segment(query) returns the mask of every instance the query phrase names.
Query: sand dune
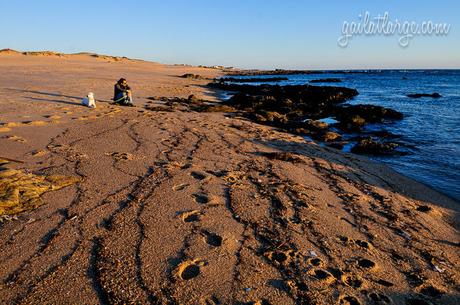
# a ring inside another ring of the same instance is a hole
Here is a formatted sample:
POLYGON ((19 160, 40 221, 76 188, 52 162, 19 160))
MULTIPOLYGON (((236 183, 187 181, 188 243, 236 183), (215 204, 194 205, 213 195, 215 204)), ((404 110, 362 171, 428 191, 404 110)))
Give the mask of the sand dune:
MULTIPOLYGON (((458 203, 379 164, 314 144, 296 136, 221 113, 173 112, 144 110, 150 96, 185 97, 191 94, 216 101, 218 95, 205 87, 206 80, 179 78, 187 72, 210 78, 219 76, 220 70, 157 64, 139 61, 106 61, 84 54, 72 57, 26 56, 19 54, 0 55, 0 135, 2 167, 0 175, 16 169, 19 176, 30 173, 28 185, 41 177, 74 177, 68 187, 43 190, 34 209, 15 215, 3 216, 0 232, 0 297, 3 303, 32 304, 121 304, 126 303, 149 304, 458 304, 460 281, 458 203), (133 87, 136 108, 120 108, 109 104, 114 82, 123 75, 133 87), (79 106, 79 99, 90 91, 95 92, 99 107, 95 110, 79 106)), ((1 179, 0 189, 10 185, 1 179)), ((5 196, 0 195, 0 204, 6 204, 5 196)))

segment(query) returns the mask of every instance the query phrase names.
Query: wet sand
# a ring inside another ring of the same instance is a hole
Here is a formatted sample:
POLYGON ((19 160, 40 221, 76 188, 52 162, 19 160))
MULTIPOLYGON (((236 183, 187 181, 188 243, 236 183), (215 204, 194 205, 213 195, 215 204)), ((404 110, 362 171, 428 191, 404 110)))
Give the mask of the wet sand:
MULTIPOLYGON (((154 112, 143 109, 151 96, 186 97, 191 94, 216 101, 216 94, 205 87, 207 80, 179 78, 181 74, 192 73, 211 78, 221 75, 219 70, 179 66, 167 66, 148 62, 79 55, 72 56, 0 54, 0 159, 5 159, 0 182, 0 189, 5 190, 6 173, 16 169, 17 178, 10 189, 18 191, 17 202, 26 203, 33 197, 34 208, 13 216, 2 216, 0 227, 0 298, 4 304, 128 304, 443 304, 459 304, 460 275, 458 203, 381 165, 362 157, 344 154, 280 131, 221 113, 173 112, 154 112), (113 94, 113 84, 120 77, 126 77, 133 88, 136 108, 120 108, 108 103, 113 94), (95 110, 80 106, 80 98, 93 91, 99 101, 95 110), (49 189, 35 192, 40 185, 36 177, 47 177, 49 189), (71 185, 48 177, 61 177, 71 185)), ((4 193, 0 198, 2 205, 6 202, 4 193)))

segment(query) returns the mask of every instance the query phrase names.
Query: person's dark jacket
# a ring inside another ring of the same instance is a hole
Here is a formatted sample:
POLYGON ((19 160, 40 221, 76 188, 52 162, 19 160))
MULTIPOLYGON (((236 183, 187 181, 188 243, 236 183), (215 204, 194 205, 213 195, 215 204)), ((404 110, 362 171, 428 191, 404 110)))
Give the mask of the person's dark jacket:
POLYGON ((119 83, 116 83, 114 89, 114 100, 119 99, 121 95, 125 92, 132 89, 127 85, 125 86, 119 83))

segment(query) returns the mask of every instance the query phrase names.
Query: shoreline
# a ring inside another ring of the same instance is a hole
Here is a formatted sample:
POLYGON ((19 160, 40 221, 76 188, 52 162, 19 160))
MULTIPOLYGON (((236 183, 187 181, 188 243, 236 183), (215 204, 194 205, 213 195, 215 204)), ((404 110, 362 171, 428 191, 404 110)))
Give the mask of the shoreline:
MULTIPOLYGON (((430 94, 416 94, 426 97, 423 101, 410 101, 403 89, 395 94, 382 94, 372 97, 379 87, 370 80, 367 85, 358 85, 357 82, 365 83, 368 76, 347 76, 341 74, 341 78, 327 78, 319 79, 312 76, 293 75, 281 82, 274 82, 269 75, 258 77, 231 78, 224 82, 219 79, 214 85, 234 90, 231 94, 242 91, 247 96, 239 99, 251 99, 252 103, 244 106, 254 115, 252 119, 261 123, 289 130, 294 133, 305 134, 307 139, 315 139, 324 145, 328 145, 343 151, 367 155, 377 161, 382 162, 409 176, 422 182, 457 201, 459 200, 459 190, 454 182, 455 174, 446 173, 443 162, 437 162, 430 157, 430 153, 436 153, 436 147, 450 144, 454 147, 452 152, 455 156, 455 135, 448 131, 454 119, 447 120, 444 129, 448 128, 443 137, 426 139, 432 145, 419 152, 418 145, 422 145, 423 137, 412 126, 417 119, 425 122, 429 119, 423 111, 415 112, 417 107, 434 106, 430 98, 435 98, 430 94), (286 98, 294 102, 294 106, 290 105, 289 108, 298 108, 307 102, 308 96, 299 100, 295 94, 292 99, 288 93, 280 93, 282 88, 296 87, 299 94, 308 88, 307 84, 316 85, 317 81, 328 88, 331 93, 334 89, 329 83, 344 83, 337 86, 359 89, 359 95, 347 101, 343 105, 355 105, 370 104, 375 106, 357 106, 346 111, 337 103, 337 111, 319 115, 302 109, 303 113, 300 117, 284 110, 283 105, 286 98), (405 164, 414 163, 422 167, 428 161, 433 162, 424 170, 418 171, 414 168, 405 164), (334 132, 337 140, 333 141, 331 137, 321 136, 329 130, 334 132), (276 100, 279 107, 272 106, 268 98, 276 100), (450 143, 446 135, 453 136, 450 143), (414 104, 414 109, 408 106, 410 102, 414 104), (383 106, 382 112, 376 106, 383 106), (259 81, 252 85, 253 79, 259 81), (301 124, 308 121, 312 124, 301 124), (410 120, 412 125, 406 126, 410 120)), ((403 72, 384 74, 382 78, 394 89, 398 78, 406 80, 408 88, 412 88, 415 79, 425 82, 432 78, 434 88, 438 82, 439 77, 421 76, 407 78, 403 72)), ((443 99, 439 101, 439 114, 436 121, 442 118, 448 106, 455 104, 455 100, 451 102, 447 97, 443 98, 435 92, 435 97, 443 99)), ((457 162, 446 153, 441 156, 452 161, 455 167, 451 171, 455 172, 457 162)), ((235 97, 233 103, 242 106, 242 102, 235 97)), ((445 92, 448 96, 452 95, 452 89, 445 92)), ((225 100, 225 104, 232 105, 232 101, 225 100)))
POLYGON ((0 65, 5 72, 0 77, 2 99, 0 105, 5 131, 0 133, 3 150, 1 156, 25 162, 21 164, 10 163, 3 166, 39 176, 61 175, 80 178, 81 182, 41 195, 44 205, 18 215, 16 220, 4 220, 0 227, 3 252, 0 256, 0 294, 3 300, 21 303, 60 302, 115 303, 119 302, 209 304, 247 303, 294 304, 302 299, 321 304, 365 304, 374 300, 391 300, 395 305, 418 301, 454 304, 459 300, 459 207, 457 202, 374 161, 320 146, 293 135, 234 116, 211 112, 191 112, 187 109, 170 112, 148 110, 146 106, 164 106, 163 102, 148 100, 152 96, 188 98, 192 94, 201 99, 216 101, 219 94, 206 87, 206 80, 180 78, 188 72, 211 78, 223 75, 219 70, 154 64, 146 62, 109 62, 81 54, 75 61, 63 62, 54 58, 1 58, 0 65), (120 108, 101 102, 95 111, 79 105, 79 97, 93 90, 97 99, 109 100, 114 82, 120 74, 133 83, 136 108, 120 108))

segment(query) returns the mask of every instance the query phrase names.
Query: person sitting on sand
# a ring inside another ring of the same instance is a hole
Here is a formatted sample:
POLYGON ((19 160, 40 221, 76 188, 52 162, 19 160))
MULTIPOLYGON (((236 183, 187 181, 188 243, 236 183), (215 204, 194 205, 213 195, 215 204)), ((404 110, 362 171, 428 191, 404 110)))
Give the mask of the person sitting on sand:
POLYGON ((114 103, 117 104, 129 106, 133 106, 133 102, 131 89, 128 85, 126 79, 122 78, 115 84, 114 91, 114 103))

